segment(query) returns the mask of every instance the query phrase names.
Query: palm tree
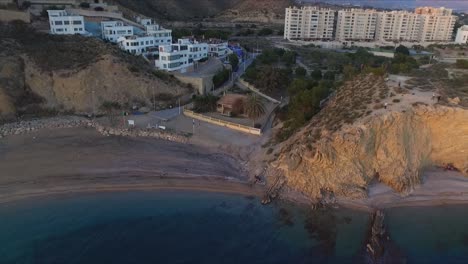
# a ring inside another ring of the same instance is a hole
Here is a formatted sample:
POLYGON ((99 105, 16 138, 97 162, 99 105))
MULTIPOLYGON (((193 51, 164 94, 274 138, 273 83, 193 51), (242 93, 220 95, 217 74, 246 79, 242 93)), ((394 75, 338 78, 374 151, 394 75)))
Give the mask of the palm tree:
POLYGON ((265 107, 260 97, 257 96, 257 94, 253 93, 252 94, 248 96, 244 105, 244 110, 247 116, 253 120, 253 126, 255 126, 255 120, 264 114, 265 114, 265 107))

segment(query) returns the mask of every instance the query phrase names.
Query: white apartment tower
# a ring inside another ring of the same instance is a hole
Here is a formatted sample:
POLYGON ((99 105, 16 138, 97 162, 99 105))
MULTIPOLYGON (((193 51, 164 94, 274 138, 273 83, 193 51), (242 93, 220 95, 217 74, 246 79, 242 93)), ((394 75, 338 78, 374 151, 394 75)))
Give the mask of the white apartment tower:
POLYGON ((455 41, 456 44, 468 44, 468 25, 464 25, 458 29, 455 41))
POLYGON ((294 7, 286 8, 285 24, 284 33, 284 38, 291 40, 297 39, 314 40, 329 40, 333 39, 335 16, 336 16, 335 11, 329 9, 325 9, 312 6, 304 6, 300 8, 294 7))
POLYGON ((338 11, 338 15, 336 29, 336 39, 342 41, 352 40, 353 41, 373 41, 375 38, 378 12, 376 10, 368 9, 350 9, 346 10, 342 10, 338 11))
POLYGON ((185 72, 201 59, 208 58, 208 51, 209 45, 206 43, 201 43, 194 40, 186 39, 179 39, 177 44, 160 45, 159 48, 159 59, 155 61, 155 66, 160 69, 167 71, 174 71, 185 72))
MULTIPOLYGON (((452 10, 443 8, 439 9, 432 8, 428 10, 434 9, 436 11, 428 12, 429 13, 423 12, 420 14, 421 18, 421 26, 420 37, 419 42, 447 42, 451 40, 454 27, 457 17, 452 15, 452 10)), ((418 13, 418 9, 416 9, 416 13, 418 13)))
POLYGON ((65 10, 47 10, 49 19, 50 30, 50 34, 66 35, 79 34, 87 34, 85 29, 84 18, 83 16, 76 15, 69 13, 65 10))
POLYGON ((419 41, 420 37, 420 33, 421 23, 420 15, 412 13, 405 11, 392 11, 390 12, 379 12, 377 20, 376 37, 376 41, 386 41, 390 42, 395 41, 419 41))

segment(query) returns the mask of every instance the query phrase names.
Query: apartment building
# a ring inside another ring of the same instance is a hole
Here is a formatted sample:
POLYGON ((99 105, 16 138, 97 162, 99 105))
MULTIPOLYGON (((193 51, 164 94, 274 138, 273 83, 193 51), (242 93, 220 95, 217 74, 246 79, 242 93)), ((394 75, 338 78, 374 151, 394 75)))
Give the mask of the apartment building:
POLYGON ((153 36, 157 38, 163 43, 171 43, 172 41, 172 30, 163 28, 163 27, 157 24, 152 23, 150 24, 146 24, 145 27, 146 34, 149 35, 153 36))
POLYGON ((284 38, 291 40, 297 39, 316 40, 330 40, 334 38, 334 25, 336 16, 336 12, 330 9, 326 9, 313 6, 304 6, 300 8, 294 7, 286 8, 285 24, 284 33, 284 38))
POLYGON ((452 38, 452 34, 456 18, 452 13, 451 9, 442 8, 422 7, 416 8, 414 12, 402 11, 378 11, 371 9, 350 9, 335 11, 312 6, 299 7, 291 7, 286 9, 285 28, 284 38, 291 40, 329 40, 331 39, 341 41, 369 41, 392 42, 398 41, 419 42, 449 42, 452 38))
POLYGON ((390 42, 397 41, 407 41, 411 42, 415 41, 419 41, 420 37, 420 33, 421 23, 420 15, 406 11, 392 11, 388 12, 378 12, 376 31, 376 41, 386 41, 390 42))
POLYGON ((172 43, 172 31, 164 28, 159 25, 154 23, 152 19, 139 19, 139 23, 145 26, 145 33, 141 35, 133 35, 119 37, 117 41, 121 49, 125 50, 131 53, 136 55, 147 54, 151 54, 155 55, 159 53, 159 45, 167 45, 172 43))
POLYGON ((468 25, 464 25, 458 29, 455 41, 456 44, 468 44, 468 25))
POLYGON ((176 44, 167 45, 163 45, 159 46, 159 59, 155 61, 155 66, 160 69, 168 71, 175 71, 186 72, 188 68, 193 67, 194 63, 204 58, 208 58, 208 51, 209 45, 206 43, 201 43, 197 41, 189 39, 179 39, 176 44))
POLYGON ((124 22, 118 21, 101 21, 101 26, 102 38, 111 42, 116 43, 119 38, 124 37, 130 36, 134 35, 134 30, 133 26, 128 26, 123 23, 124 22))
POLYGON ((77 34, 87 34, 85 29, 84 18, 83 16, 76 15, 69 13, 65 10, 47 10, 49 19, 50 30, 50 34, 64 35, 77 34))
POLYGON ((213 57, 217 57, 221 59, 225 59, 228 55, 232 53, 231 49, 229 49, 228 41, 224 41, 219 39, 211 39, 207 42, 208 46, 208 56, 213 57))
POLYGON ((455 23, 457 18, 450 13, 450 15, 446 15, 446 10, 443 15, 422 14, 421 18, 420 37, 418 41, 423 42, 447 42, 452 40, 452 35, 454 28, 455 23))
POLYGON ((336 39, 342 41, 372 41, 375 39, 377 24, 377 19, 378 13, 376 10, 368 9, 349 9, 347 10, 342 10, 338 11, 336 30, 336 39))

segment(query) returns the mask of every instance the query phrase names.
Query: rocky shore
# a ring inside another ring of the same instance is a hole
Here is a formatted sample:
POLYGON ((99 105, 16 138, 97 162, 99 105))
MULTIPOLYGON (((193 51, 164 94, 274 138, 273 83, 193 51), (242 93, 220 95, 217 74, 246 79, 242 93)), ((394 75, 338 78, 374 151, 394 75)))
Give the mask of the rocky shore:
POLYGON ((117 136, 140 137, 148 137, 166 140, 181 143, 187 143, 189 139, 188 135, 173 133, 166 131, 147 129, 112 127, 106 126, 89 119, 83 117, 71 116, 64 116, 62 117, 56 117, 8 123, 0 125, 0 138, 2 138, 13 135, 20 135, 34 132, 39 130, 46 129, 74 128, 81 127, 93 127, 101 134, 107 136, 113 135, 117 136))

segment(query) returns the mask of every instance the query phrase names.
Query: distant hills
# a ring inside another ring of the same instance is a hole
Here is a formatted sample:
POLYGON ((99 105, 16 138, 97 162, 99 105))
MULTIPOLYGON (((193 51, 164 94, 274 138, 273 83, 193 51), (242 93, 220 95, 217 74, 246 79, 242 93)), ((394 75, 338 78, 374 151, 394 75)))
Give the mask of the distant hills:
POLYGON ((229 20, 243 22, 274 22, 274 20, 281 20, 284 16, 285 8, 290 5, 294 4, 294 0, 195 0, 113 0, 117 3, 127 8, 150 17, 154 17, 159 19, 171 21, 198 20, 206 19, 217 20, 229 20))

